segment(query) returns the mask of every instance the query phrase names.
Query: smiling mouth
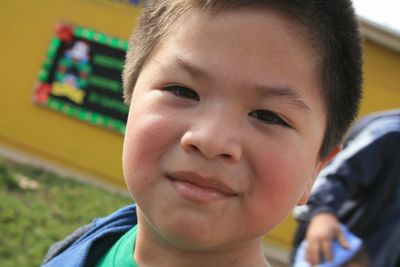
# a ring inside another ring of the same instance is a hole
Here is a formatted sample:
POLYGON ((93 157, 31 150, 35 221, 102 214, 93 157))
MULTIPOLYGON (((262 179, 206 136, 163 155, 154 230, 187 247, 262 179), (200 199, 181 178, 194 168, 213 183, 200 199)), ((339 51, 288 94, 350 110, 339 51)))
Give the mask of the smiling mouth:
POLYGON ((197 202, 202 203, 208 203, 213 202, 224 199, 237 196, 238 194, 235 192, 228 186, 223 183, 212 177, 204 177, 192 172, 177 172, 175 173, 170 173, 166 175, 167 179, 171 182, 174 188, 180 195, 186 199, 197 202))

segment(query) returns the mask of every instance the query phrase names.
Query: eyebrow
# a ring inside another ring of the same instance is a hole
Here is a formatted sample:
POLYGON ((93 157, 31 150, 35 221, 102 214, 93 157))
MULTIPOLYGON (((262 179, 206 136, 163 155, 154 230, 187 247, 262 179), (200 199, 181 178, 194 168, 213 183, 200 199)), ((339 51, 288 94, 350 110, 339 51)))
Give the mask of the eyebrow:
POLYGON ((205 70, 199 67, 195 66, 184 59, 180 56, 179 55, 175 55, 175 56, 168 58, 164 65, 175 67, 179 69, 181 69, 185 71, 195 79, 198 78, 203 78, 207 79, 211 78, 211 75, 205 70))
POLYGON ((256 88, 261 98, 282 98, 290 100, 290 103, 297 108, 308 112, 312 110, 305 104, 305 103, 301 98, 297 91, 288 86, 277 87, 263 86, 257 85, 256 88))
MULTIPOLYGON (((288 99, 293 106, 297 108, 305 111, 310 113, 311 110, 305 103, 301 98, 297 91, 292 88, 288 86, 271 86, 257 85, 248 87, 249 88, 255 88, 260 97, 265 99, 272 98, 277 98, 288 99)), ((187 61, 179 55, 176 55, 167 59, 167 64, 162 64, 165 65, 175 67, 183 70, 187 72, 192 78, 197 79, 211 79, 211 75, 204 69, 196 66, 187 61)))

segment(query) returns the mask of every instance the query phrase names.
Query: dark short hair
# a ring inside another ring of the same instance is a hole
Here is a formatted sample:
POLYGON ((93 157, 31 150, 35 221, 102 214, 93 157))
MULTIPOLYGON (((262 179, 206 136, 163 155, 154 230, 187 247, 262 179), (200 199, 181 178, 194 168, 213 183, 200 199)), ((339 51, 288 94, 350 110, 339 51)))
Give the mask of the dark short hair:
POLYGON ((324 102, 327 115, 327 121, 323 141, 320 149, 319 156, 322 160, 340 142, 357 115, 362 94, 362 55, 361 38, 359 33, 358 24, 351 0, 147 0, 142 13, 138 21, 137 26, 130 39, 130 46, 126 58, 126 63, 123 74, 124 92, 125 101, 129 103, 137 79, 144 65, 160 42, 174 27, 178 27, 183 21, 179 19, 194 10, 216 14, 221 13, 226 10, 250 6, 262 6, 271 7, 283 12, 297 24, 305 28, 308 34, 303 37, 310 41, 315 51, 316 59, 309 62, 318 62, 318 73, 322 90, 321 94, 324 102))

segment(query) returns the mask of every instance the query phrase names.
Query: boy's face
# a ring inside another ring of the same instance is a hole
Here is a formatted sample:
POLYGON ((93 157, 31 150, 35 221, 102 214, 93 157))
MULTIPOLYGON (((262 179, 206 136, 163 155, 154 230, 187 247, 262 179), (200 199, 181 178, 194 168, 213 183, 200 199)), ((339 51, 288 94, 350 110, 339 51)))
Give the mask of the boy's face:
POLYGON ((160 240, 186 249, 199 251, 254 243, 286 217, 295 204, 304 202, 313 181, 322 164, 317 158, 325 127, 326 114, 321 101, 319 82, 310 44, 302 36, 302 28, 292 24, 277 11, 266 9, 246 9, 225 12, 212 17, 201 14, 192 14, 186 18, 182 25, 165 38, 144 67, 139 77, 133 94, 124 146, 123 160, 126 182, 139 207, 139 223, 160 240))

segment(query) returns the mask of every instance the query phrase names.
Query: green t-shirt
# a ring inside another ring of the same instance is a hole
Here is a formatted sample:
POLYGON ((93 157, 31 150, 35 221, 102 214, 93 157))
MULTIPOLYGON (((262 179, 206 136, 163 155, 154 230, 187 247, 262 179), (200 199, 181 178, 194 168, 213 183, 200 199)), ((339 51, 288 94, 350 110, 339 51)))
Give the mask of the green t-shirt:
MULTIPOLYGON (((96 267, 138 267, 138 266, 133 257, 133 256, 137 234, 137 225, 124 234, 112 247, 100 258, 96 264, 96 267)), ((272 266, 267 262, 270 267, 272 266)))
POLYGON ((137 235, 137 225, 127 232, 107 251, 99 260, 96 265, 96 267, 138 267, 133 257, 133 253, 135 248, 135 243, 137 235))

